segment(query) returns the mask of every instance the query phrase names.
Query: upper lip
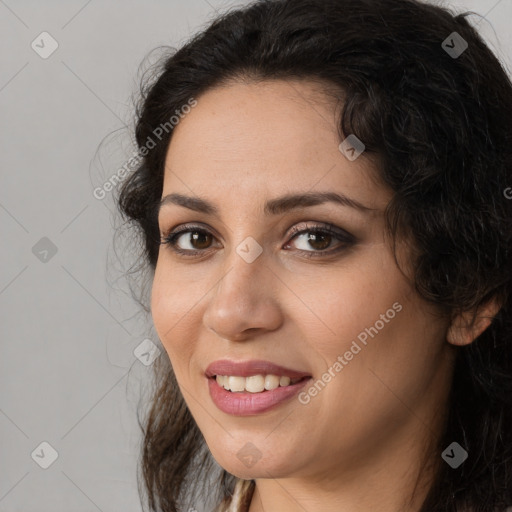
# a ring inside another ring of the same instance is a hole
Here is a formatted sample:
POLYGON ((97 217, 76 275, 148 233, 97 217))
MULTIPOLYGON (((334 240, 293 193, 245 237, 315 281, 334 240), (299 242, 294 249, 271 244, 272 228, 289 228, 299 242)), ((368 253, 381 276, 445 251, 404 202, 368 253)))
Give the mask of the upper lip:
POLYGON ((239 362, 227 360, 219 360, 210 364, 206 369, 205 373, 208 378, 218 375, 226 376, 236 376, 247 377, 260 374, 267 375, 287 376, 293 379, 295 378, 310 377, 311 375, 305 372, 287 368, 268 361, 260 360, 239 361, 239 362))

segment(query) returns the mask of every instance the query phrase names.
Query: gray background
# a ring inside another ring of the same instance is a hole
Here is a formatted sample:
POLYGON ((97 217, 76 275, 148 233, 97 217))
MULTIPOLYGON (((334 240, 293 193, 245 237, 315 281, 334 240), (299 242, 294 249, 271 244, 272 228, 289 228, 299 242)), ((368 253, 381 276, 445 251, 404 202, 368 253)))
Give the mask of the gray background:
MULTIPOLYGON (((2 48, 0 74, 1 148, 0 222, 1 228, 0 273, 0 320, 1 332, 0 385, 0 512, 30 512, 141 511, 135 478, 140 438, 135 412, 142 386, 151 375, 150 354, 139 360, 133 352, 146 337, 157 341, 148 319, 132 300, 122 276, 123 268, 115 258, 112 193, 100 201, 92 193, 134 154, 127 127, 132 127, 132 95, 137 92, 139 66, 150 50, 161 45, 178 46, 218 12, 241 3, 210 0, 126 1, 28 1, 0 0, 0 43, 2 48), (51 50, 51 41, 40 33, 47 31, 58 44, 57 50, 44 60, 30 45, 34 39, 39 53, 51 50), (52 461, 52 451, 41 442, 48 442, 59 455, 46 470, 39 466, 52 461)), ((486 17, 474 22, 510 70, 512 58, 512 0, 462 0, 445 3, 462 10, 472 9, 486 17)), ((131 260, 127 247, 118 250, 126 261, 131 260)))

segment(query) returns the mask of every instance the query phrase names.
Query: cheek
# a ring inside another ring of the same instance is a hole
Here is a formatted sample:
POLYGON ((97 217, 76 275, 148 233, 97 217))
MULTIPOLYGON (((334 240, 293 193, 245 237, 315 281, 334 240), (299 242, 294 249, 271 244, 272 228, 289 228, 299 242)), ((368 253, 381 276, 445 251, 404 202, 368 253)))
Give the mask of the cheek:
POLYGON ((370 435, 373 428, 386 422, 393 422, 409 413, 404 404, 418 404, 431 386, 436 370, 440 367, 445 327, 444 323, 437 321, 429 313, 426 306, 403 279, 396 274, 393 281, 382 281, 374 283, 369 289, 371 293, 363 293, 359 286, 360 280, 351 281, 345 279, 343 293, 337 295, 337 302, 330 302, 325 311, 325 318, 336 335, 330 337, 330 343, 317 337, 316 352, 321 355, 324 362, 322 371, 335 375, 326 386, 315 407, 320 408, 320 402, 344 405, 332 407, 327 414, 317 410, 320 417, 329 424, 349 418, 358 429, 370 435))
MULTIPOLYGON (((327 273, 323 276, 303 276, 296 283, 295 292, 309 308, 299 305, 296 315, 296 320, 307 333, 306 339, 315 341, 316 349, 327 356, 332 360, 350 348, 351 342, 359 337, 362 341, 370 337, 367 331, 377 323, 378 331, 388 332, 391 324, 396 323, 399 316, 397 309, 403 309, 404 304, 411 295, 411 288, 392 260, 383 245, 370 250, 361 251, 351 260, 331 273, 327 273)), ((376 332, 371 328, 372 335, 376 332)))
POLYGON ((151 311, 154 327, 177 373, 180 373, 180 363, 190 360, 190 356, 193 350, 194 342, 194 337, 190 331, 190 319, 194 316, 193 304, 195 303, 189 289, 174 278, 170 272, 163 272, 162 267, 157 265, 151 292, 151 311))
POLYGON ((437 358, 443 343, 443 326, 428 313, 426 304, 422 301, 388 255, 383 250, 379 257, 362 258, 348 270, 338 272, 336 278, 316 280, 313 288, 310 279, 305 277, 298 289, 315 314, 297 314, 295 320, 307 341, 309 350, 316 361, 317 378, 324 377, 330 380, 323 398, 334 403, 345 402, 348 396, 358 396, 356 403, 372 404, 377 408, 388 400, 399 403, 386 386, 403 393, 404 398, 409 397, 414 398, 428 382, 436 366, 437 358))

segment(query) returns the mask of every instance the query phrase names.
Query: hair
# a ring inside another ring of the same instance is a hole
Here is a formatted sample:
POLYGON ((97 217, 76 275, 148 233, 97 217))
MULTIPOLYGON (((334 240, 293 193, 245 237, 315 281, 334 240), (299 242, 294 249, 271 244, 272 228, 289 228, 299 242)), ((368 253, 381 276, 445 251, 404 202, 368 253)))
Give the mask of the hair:
MULTIPOLYGON (((239 81, 312 80, 324 85, 325 91, 338 90, 343 106, 339 123, 339 135, 355 134, 367 147, 362 158, 377 157, 380 179, 394 191, 386 212, 386 226, 394 241, 407 236, 412 241, 411 262, 416 293, 448 315, 477 310, 494 298, 501 307, 488 328, 471 344, 455 348, 457 352, 444 429, 436 445, 438 455, 455 440, 469 452, 469 457, 457 470, 440 463, 420 512, 462 511, 489 512, 512 505, 512 317, 511 305, 512 201, 507 198, 512 182, 512 85, 505 69, 468 20, 469 13, 455 14, 446 8, 413 0, 259 0, 217 16, 198 34, 164 56, 151 80, 143 81, 134 134, 140 151, 153 139, 153 148, 145 152, 134 172, 124 181, 116 203, 142 243, 141 257, 146 267, 155 270, 160 240, 156 211, 162 194, 165 156, 172 137, 172 129, 155 138, 154 131, 190 101, 215 87, 239 81), (450 56, 441 44, 456 31, 469 45, 459 57, 450 56)), ((155 388, 142 429, 141 470, 150 511, 176 512, 193 483, 210 480, 215 464, 181 394, 168 358, 159 358, 155 364, 155 388)), ((237 479, 223 469, 212 483, 217 503, 229 504, 237 479)))

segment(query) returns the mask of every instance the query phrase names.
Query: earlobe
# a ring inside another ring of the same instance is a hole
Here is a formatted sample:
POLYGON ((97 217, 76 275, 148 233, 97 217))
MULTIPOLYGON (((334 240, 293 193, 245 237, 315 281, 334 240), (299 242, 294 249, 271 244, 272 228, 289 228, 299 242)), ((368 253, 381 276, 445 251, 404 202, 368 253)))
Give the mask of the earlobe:
POLYGON ((493 299, 479 309, 473 324, 471 326, 474 310, 458 314, 454 317, 448 329, 446 338, 449 343, 458 346, 464 346, 470 344, 484 332, 491 324, 493 319, 500 309, 500 306, 497 300, 493 299))

